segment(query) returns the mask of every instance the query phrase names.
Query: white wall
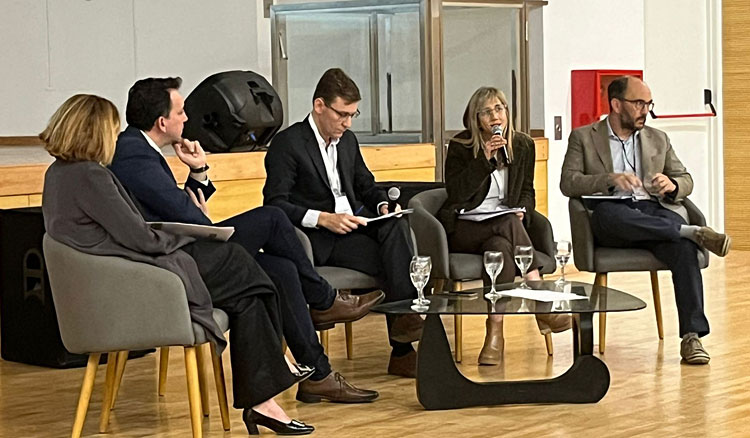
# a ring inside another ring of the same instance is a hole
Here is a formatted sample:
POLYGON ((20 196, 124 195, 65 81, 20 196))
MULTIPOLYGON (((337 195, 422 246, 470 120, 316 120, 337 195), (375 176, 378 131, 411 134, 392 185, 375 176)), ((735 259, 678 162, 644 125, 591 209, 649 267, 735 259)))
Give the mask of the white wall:
POLYGON ((259 44, 258 32, 269 33, 257 24, 262 18, 262 2, 235 0, 208 2, 197 0, 164 0, 157 2, 149 0, 3 0, 0 4, 0 59, 4 60, 0 73, 0 136, 36 135, 42 130, 54 110, 70 95, 81 92, 99 94, 112 100, 123 112, 128 89, 136 79, 152 76, 181 76, 184 80, 182 92, 187 95, 202 79, 215 72, 236 69, 250 69, 270 75, 270 46, 259 44))
POLYGON ((556 239, 570 239, 568 211, 568 199, 562 195, 559 189, 560 172, 571 128, 571 70, 582 69, 644 69, 644 37, 643 0, 553 0, 544 8, 545 132, 549 138, 548 185, 549 217, 556 239), (554 141, 554 116, 562 116, 562 140, 554 141))

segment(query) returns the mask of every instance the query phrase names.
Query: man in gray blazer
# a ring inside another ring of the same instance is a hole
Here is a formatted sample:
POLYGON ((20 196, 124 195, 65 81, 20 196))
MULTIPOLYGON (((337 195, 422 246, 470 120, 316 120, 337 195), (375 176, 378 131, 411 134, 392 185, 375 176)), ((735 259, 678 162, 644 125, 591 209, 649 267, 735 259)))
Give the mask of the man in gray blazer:
POLYGON ((709 325, 703 309, 703 286, 697 255, 699 245, 722 257, 728 253, 731 242, 729 236, 715 232, 711 228, 688 225, 687 213, 682 201, 692 192, 693 179, 677 157, 667 135, 662 131, 645 126, 646 117, 653 104, 650 88, 638 78, 626 76, 614 80, 608 87, 610 113, 606 119, 574 130, 570 136, 562 171, 560 186, 562 193, 570 198, 596 194, 609 195, 621 195, 628 198, 621 200, 602 200, 589 202, 587 206, 593 210, 591 218, 593 234, 599 245, 613 247, 631 247, 648 249, 672 271, 679 322, 679 333, 682 338, 681 355, 685 362, 691 364, 707 364, 710 359, 699 338, 709 334, 709 325))

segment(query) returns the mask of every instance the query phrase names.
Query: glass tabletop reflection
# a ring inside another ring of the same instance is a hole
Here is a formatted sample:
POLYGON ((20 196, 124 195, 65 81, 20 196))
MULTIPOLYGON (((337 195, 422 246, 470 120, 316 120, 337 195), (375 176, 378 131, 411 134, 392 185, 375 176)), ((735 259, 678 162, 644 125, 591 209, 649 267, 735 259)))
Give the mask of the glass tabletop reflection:
POLYGON ((528 294, 533 296, 534 291, 544 291, 559 292, 562 299, 567 293, 586 298, 580 299, 566 299, 547 301, 503 295, 503 291, 508 291, 519 288, 519 283, 498 284, 494 287, 502 296, 496 300, 485 299, 485 294, 490 291, 490 287, 470 289, 459 292, 450 292, 432 295, 427 297, 430 301, 430 305, 421 307, 413 305, 412 300, 405 300, 377 305, 370 310, 376 312, 390 314, 404 314, 409 313, 432 314, 529 314, 616 312, 638 310, 646 307, 646 303, 633 295, 611 288, 573 281, 558 285, 553 281, 528 281, 528 285, 531 289, 528 294))

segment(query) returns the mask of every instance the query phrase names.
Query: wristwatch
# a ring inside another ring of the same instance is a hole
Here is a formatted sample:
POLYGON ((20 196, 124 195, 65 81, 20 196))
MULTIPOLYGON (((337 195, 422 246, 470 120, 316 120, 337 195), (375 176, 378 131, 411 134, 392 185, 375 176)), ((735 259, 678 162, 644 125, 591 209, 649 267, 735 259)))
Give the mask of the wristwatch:
POLYGON ((190 169, 192 173, 200 173, 205 172, 210 168, 208 164, 205 164, 203 167, 199 168, 193 168, 191 167, 190 169))

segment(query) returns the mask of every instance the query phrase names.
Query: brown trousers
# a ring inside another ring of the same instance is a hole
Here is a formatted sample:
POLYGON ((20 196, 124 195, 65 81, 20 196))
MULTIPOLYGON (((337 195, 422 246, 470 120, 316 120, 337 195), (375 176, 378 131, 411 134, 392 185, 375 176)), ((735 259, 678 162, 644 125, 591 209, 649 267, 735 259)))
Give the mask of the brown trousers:
MULTIPOLYGON (((531 246, 532 244, 520 218, 513 214, 507 214, 502 216, 480 222, 465 220, 457 220, 454 232, 448 238, 449 248, 451 252, 482 254, 486 251, 501 251, 504 255, 504 263, 501 271, 497 278, 497 283, 508 283, 513 282, 515 276, 521 274, 514 262, 514 246, 531 246)), ((485 287, 491 284, 489 276, 484 271, 482 276, 485 287)), ((529 271, 539 268, 540 264, 535 258, 532 262, 529 271)))

